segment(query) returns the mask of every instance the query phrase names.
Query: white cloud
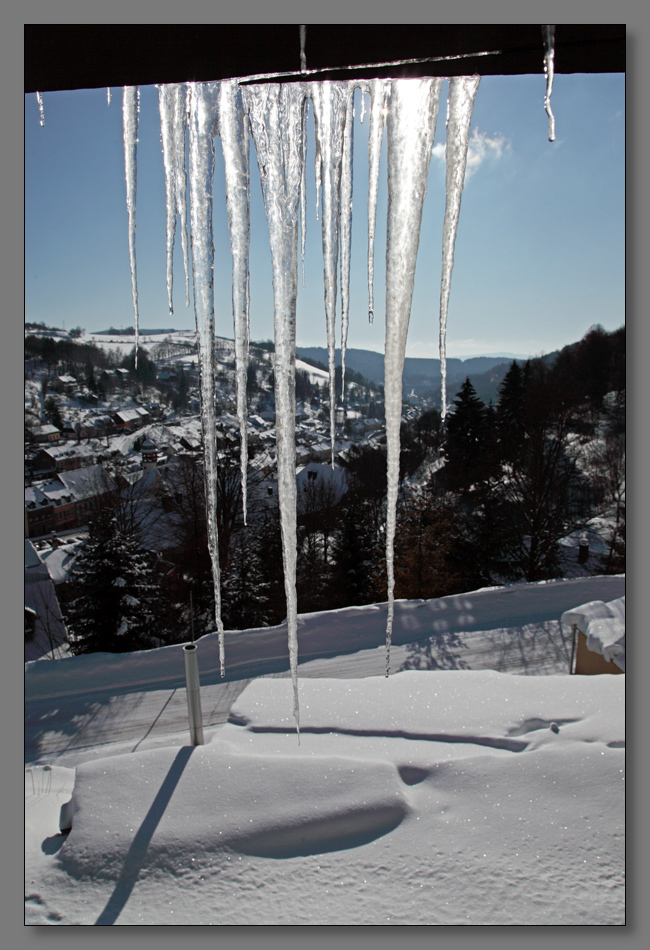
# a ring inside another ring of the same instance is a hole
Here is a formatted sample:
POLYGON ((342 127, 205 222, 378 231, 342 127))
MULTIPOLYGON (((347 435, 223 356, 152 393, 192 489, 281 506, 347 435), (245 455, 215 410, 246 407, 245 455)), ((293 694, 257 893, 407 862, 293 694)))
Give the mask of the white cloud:
MULTIPOLYGON (((499 134, 492 136, 481 132, 475 127, 470 137, 467 160, 466 180, 474 174, 486 159, 499 160, 510 148, 510 142, 503 136, 499 134)), ((445 159, 445 143, 438 143, 433 147, 432 157, 444 163, 445 159)))
POLYGON ((510 143, 502 136, 498 134, 492 137, 484 133, 479 132, 478 128, 474 128, 470 138, 467 162, 467 167, 466 178, 475 172, 486 158, 500 159, 505 151, 510 148, 510 143))

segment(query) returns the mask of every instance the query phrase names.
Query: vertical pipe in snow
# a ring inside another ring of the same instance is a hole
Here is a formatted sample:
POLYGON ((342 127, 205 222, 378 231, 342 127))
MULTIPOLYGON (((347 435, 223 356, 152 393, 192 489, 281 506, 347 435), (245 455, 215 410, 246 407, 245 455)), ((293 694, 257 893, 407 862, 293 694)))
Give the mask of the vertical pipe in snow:
POLYGON ((195 746, 204 744, 201 703, 200 696, 200 686, 198 666, 198 656, 196 644, 192 643, 183 646, 189 723, 191 744, 195 746))

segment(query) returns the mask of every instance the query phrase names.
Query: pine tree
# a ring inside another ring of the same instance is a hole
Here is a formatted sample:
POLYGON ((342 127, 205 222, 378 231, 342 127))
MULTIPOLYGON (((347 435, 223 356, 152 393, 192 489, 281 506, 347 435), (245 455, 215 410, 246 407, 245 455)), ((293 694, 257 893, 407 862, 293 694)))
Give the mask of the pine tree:
POLYGON ((445 456, 447 460, 445 468, 445 478, 450 489, 468 490, 474 483, 487 477, 489 468, 488 447, 489 443, 486 406, 478 396, 469 378, 467 377, 453 403, 453 411, 447 416, 446 425, 445 456))
POLYGON ((360 492, 350 492, 344 497, 340 511, 339 524, 332 546, 332 584, 330 604, 336 607, 362 605, 385 597, 385 552, 379 545, 372 502, 360 492))
POLYGON ((226 629, 249 629, 266 625, 271 619, 270 583, 264 576, 264 555, 261 549, 260 540, 253 525, 249 525, 233 537, 228 567, 221 575, 222 617, 226 629))
POLYGON ((70 584, 72 596, 66 607, 66 623, 70 631, 71 647, 75 654, 99 652, 117 653, 152 648, 164 642, 166 632, 161 627, 160 590, 155 580, 151 556, 140 549, 133 533, 119 531, 115 514, 109 507, 100 510, 90 523, 88 540, 76 559, 70 584))
POLYGON ((500 454, 503 459, 512 460, 516 455, 521 446, 524 432, 524 414, 527 373, 514 360, 499 386, 496 413, 496 419, 500 454))

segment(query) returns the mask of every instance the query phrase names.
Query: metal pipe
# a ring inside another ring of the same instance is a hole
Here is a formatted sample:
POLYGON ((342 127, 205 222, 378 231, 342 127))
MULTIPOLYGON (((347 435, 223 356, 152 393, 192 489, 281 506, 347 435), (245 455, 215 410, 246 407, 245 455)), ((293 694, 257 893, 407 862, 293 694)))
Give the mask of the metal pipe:
POLYGON ((572 650, 570 662, 569 673, 574 675, 574 662, 576 650, 577 629, 577 625, 573 623, 572 628, 572 650))
POLYGON ((192 643, 183 646, 189 723, 191 744, 195 746, 204 744, 198 664, 198 656, 196 644, 192 643))

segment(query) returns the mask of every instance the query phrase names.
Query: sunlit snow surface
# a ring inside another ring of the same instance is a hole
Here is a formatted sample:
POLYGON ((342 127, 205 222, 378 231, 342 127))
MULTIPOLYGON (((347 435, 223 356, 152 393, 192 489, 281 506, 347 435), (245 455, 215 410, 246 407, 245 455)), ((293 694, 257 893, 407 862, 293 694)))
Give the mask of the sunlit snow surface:
MULTIPOLYGON (((383 678, 383 604, 300 617, 300 629, 310 629, 322 652, 366 629, 374 647, 305 664, 301 688, 301 745, 297 743, 291 708, 292 684, 287 675, 224 684, 217 675, 202 689, 205 720, 219 709, 202 747, 188 746, 187 722, 166 717, 174 705, 183 710, 184 690, 167 688, 176 647, 115 658, 95 656, 27 665, 26 870, 26 922, 34 924, 392 925, 553 924, 623 925, 624 921, 624 675, 568 676, 569 629, 561 631, 558 617, 573 604, 622 596, 625 578, 612 577, 471 592, 455 600, 397 602, 397 629, 430 630, 428 669, 408 669, 409 644, 394 648, 402 671, 383 678), (69 835, 58 834, 59 811, 73 791, 73 824, 69 835), (462 668, 439 668, 452 657, 454 632, 467 645, 462 668), (509 655, 515 674, 479 667, 509 655)), ((232 635, 250 639, 276 636, 277 628, 232 635)), ((198 640, 202 675, 202 655, 215 637, 198 640)))

